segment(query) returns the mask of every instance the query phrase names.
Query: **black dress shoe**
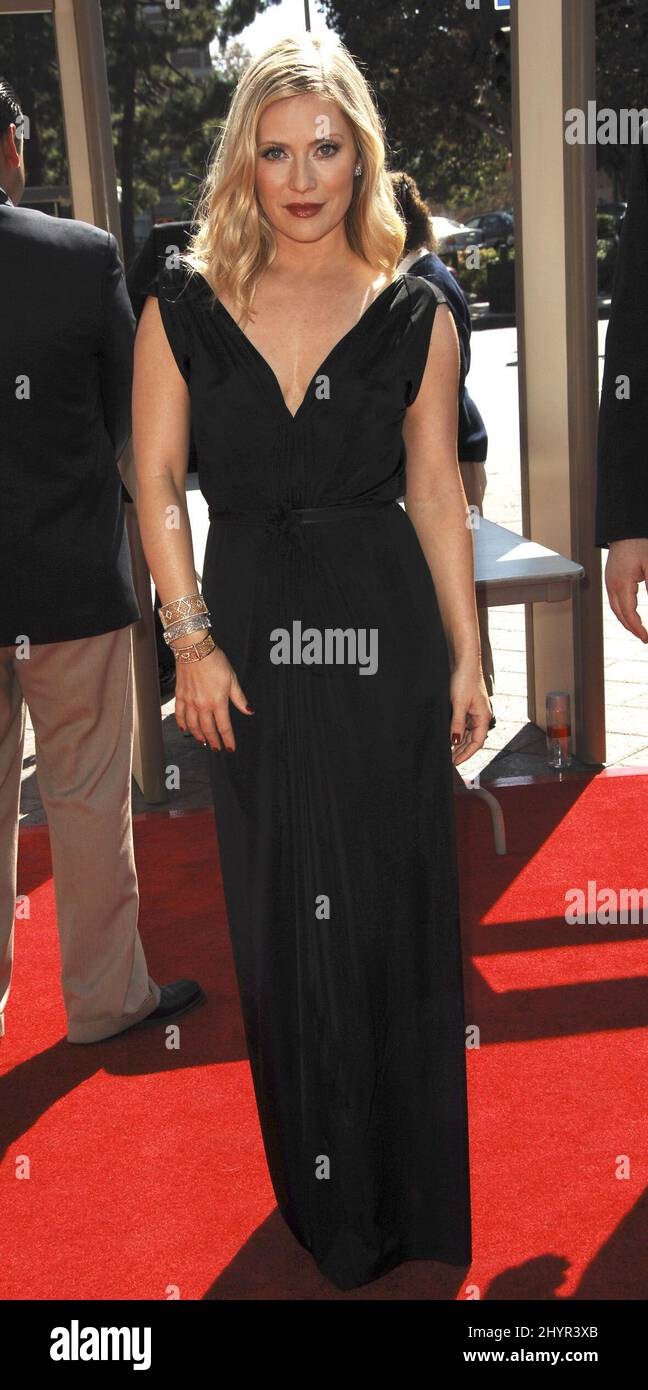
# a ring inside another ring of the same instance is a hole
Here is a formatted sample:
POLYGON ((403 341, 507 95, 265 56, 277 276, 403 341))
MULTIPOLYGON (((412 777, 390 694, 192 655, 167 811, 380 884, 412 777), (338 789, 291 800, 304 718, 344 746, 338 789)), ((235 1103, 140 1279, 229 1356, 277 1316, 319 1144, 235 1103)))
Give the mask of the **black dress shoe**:
POLYGON ((171 984, 161 986, 160 1002, 154 1011, 141 1020, 113 1036, 120 1037, 126 1033, 171 1022, 191 1011, 206 999, 203 989, 196 981, 180 980, 171 984))

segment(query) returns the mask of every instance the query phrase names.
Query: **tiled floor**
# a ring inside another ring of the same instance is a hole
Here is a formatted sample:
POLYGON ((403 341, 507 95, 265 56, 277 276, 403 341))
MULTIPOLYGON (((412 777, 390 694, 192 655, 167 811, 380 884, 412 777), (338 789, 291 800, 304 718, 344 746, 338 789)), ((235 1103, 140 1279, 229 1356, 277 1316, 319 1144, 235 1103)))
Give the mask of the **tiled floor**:
MULTIPOLYGON (((467 782, 479 775, 482 783, 507 776, 547 774, 545 734, 527 720, 524 606, 492 608, 489 619, 495 666, 495 693, 493 699, 497 722, 482 750, 458 769, 467 782)), ((489 434, 488 485, 484 513, 492 520, 517 531, 521 529, 518 429, 518 409, 515 328, 482 330, 473 334, 473 361, 469 387, 483 414, 489 434)), ((607 727, 607 765, 648 766, 648 649, 621 627, 609 608, 603 588, 607 727)), ((211 804, 206 753, 191 736, 183 735, 176 724, 172 700, 162 711, 167 763, 179 766, 179 789, 169 792, 169 801, 159 808, 146 802, 133 781, 133 812, 189 808, 211 804)), ((44 820, 35 772, 33 733, 29 719, 26 736, 21 805, 21 824, 36 824, 44 820)), ((640 613, 648 628, 648 595, 640 595, 640 613)), ((601 365, 607 322, 599 322, 601 365)))

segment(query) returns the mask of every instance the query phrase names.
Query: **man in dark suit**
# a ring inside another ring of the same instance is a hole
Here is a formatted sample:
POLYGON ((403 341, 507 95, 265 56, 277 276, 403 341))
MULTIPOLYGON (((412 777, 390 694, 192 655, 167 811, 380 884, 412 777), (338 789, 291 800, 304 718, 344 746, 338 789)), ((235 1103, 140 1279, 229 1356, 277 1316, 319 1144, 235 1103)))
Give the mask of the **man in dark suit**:
POLYGON ((639 584, 648 584, 648 466, 645 458, 648 447, 648 144, 648 121, 641 125, 639 143, 633 148, 627 212, 623 221, 613 286, 611 315, 608 325, 598 433, 595 545, 610 548, 604 575, 610 606, 622 625, 646 644, 648 635, 636 609, 639 584))
POLYGON ((0 574, 2 597, 0 612, 0 1036, 12 972, 19 801, 27 703, 35 731, 38 781, 49 824, 61 954, 61 975, 69 1042, 92 1043, 148 1024, 164 1024, 197 1004, 203 993, 194 981, 159 987, 149 976, 137 925, 139 901, 133 850, 130 793, 133 728, 131 625, 141 617, 133 585, 117 460, 129 439, 134 322, 114 236, 98 228, 18 207, 25 185, 20 106, 10 86, 0 78, 0 256, 3 304, 0 362, 2 425, 0 436, 0 574))

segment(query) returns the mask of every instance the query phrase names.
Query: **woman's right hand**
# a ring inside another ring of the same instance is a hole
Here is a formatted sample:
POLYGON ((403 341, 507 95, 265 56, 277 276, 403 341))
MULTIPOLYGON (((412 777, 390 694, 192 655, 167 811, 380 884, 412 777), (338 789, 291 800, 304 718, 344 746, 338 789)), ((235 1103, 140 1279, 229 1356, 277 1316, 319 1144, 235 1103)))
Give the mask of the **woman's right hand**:
POLYGON ((648 634, 637 610, 639 586, 643 581, 648 589, 648 539, 638 539, 611 541, 605 571, 605 583, 610 606, 621 625, 644 643, 648 643, 648 634))
POLYGON ((243 713, 250 715, 254 713, 224 652, 218 647, 201 660, 176 663, 175 717, 180 729, 191 732, 201 744, 207 743, 216 751, 221 751, 221 743, 229 751, 234 751, 236 746, 229 712, 229 700, 243 713))

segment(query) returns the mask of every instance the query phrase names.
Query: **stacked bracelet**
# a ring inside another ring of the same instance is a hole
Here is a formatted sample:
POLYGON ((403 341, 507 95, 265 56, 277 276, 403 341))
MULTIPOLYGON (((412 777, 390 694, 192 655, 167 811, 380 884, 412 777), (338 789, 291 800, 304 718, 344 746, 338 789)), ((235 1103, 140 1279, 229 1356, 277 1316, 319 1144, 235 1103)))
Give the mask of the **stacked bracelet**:
POLYGON ((164 631, 163 636, 165 641, 174 653, 176 663, 180 662, 185 663, 202 659, 215 649, 216 645, 209 633, 198 643, 177 649, 172 644, 176 638, 193 632, 211 628, 211 618, 204 598, 198 593, 183 596, 159 607, 158 611, 164 631))
POLYGON ((190 618, 181 619, 169 626, 167 630, 163 632, 163 637, 166 644, 170 645, 176 637, 190 634, 190 633, 211 627, 211 618, 207 615, 200 614, 190 618))
POLYGON ((174 649, 176 664, 201 660, 217 647, 213 639, 209 633, 200 643, 196 644, 176 650, 174 649))
POLYGON ((160 607, 158 611, 163 628, 167 628, 172 623, 179 619, 188 618, 196 614, 208 614, 207 605, 202 595, 196 593, 180 597, 160 607))

